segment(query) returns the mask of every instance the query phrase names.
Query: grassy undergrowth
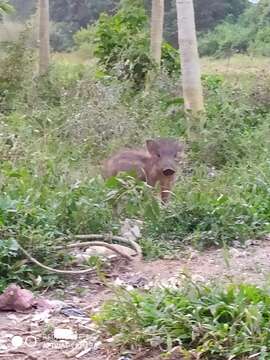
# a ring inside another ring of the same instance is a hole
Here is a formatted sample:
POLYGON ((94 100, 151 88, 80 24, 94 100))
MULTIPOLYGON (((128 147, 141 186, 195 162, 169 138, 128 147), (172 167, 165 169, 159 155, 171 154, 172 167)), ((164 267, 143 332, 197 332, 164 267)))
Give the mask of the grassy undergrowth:
MULTIPOLYGON (((37 78, 33 72, 34 56, 29 54, 19 42, 10 48, 0 72, 0 207, 1 265, 2 287, 9 281, 9 269, 22 258, 14 246, 14 240, 18 240, 35 255, 49 264, 65 264, 68 257, 62 254, 54 254, 52 248, 56 238, 73 233, 118 233, 121 219, 127 217, 144 219, 142 246, 146 257, 157 257, 185 243, 191 243, 202 248, 207 246, 229 244, 234 240, 244 241, 251 237, 259 237, 269 231, 270 199, 269 194, 270 164, 268 78, 235 84, 222 75, 203 75, 206 104, 204 126, 196 141, 190 142, 187 136, 187 121, 179 94, 179 80, 162 73, 147 96, 143 92, 135 91, 129 81, 117 81, 114 77, 102 72, 95 64, 64 60, 56 57, 47 78, 37 78), (136 146, 144 143, 145 139, 158 136, 171 136, 181 138, 187 142, 187 156, 174 191, 171 203, 166 207, 160 207, 152 190, 126 176, 120 181, 104 182, 98 174, 101 161, 113 151, 123 146, 136 146), (115 216, 113 199, 118 199, 120 215, 115 216)), ((33 270, 24 265, 15 277, 19 281, 28 281, 33 270)))
POLYGON ((117 298, 105 303, 99 313, 93 318, 108 337, 114 336, 114 344, 126 349, 143 348, 163 349, 164 353, 177 346, 179 347, 178 356, 185 359, 270 359, 269 350, 270 343, 269 324, 270 298, 268 290, 262 290, 252 285, 244 284, 239 285, 231 284, 222 288, 213 284, 206 286, 187 283, 182 289, 159 288, 149 292, 117 290, 117 298))

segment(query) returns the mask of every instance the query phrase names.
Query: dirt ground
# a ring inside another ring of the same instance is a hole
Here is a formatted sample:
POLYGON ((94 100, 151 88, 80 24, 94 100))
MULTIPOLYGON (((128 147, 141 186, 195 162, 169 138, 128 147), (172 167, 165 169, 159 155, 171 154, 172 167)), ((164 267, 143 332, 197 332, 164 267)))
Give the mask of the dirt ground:
MULTIPOLYGON (((5 312, 0 312, 0 360, 33 360, 37 359, 44 360, 84 359, 93 360, 129 360, 129 358, 115 352, 109 352, 105 344, 100 341, 100 334, 91 322, 89 315, 96 311, 102 302, 112 296, 111 291, 92 275, 71 279, 69 287, 56 289, 40 294, 46 299, 58 299, 64 302, 84 311, 87 317, 68 316, 61 313, 35 312, 24 314, 5 312), (70 329, 77 334, 77 340, 57 340, 52 335, 55 328, 70 329)), ((160 260, 149 262, 141 262, 127 265, 118 262, 111 271, 108 279, 109 283, 119 284, 123 283, 130 286, 147 288, 156 284, 171 285, 180 280, 183 273, 189 276, 195 281, 205 282, 216 279, 220 281, 245 281, 263 286, 268 284, 270 279, 270 238, 263 241, 249 241, 247 247, 236 246, 227 250, 221 249, 212 249, 201 253, 190 248, 178 254, 178 260, 160 260)), ((160 359, 160 357, 148 357, 148 354, 135 354, 131 359, 160 359)))

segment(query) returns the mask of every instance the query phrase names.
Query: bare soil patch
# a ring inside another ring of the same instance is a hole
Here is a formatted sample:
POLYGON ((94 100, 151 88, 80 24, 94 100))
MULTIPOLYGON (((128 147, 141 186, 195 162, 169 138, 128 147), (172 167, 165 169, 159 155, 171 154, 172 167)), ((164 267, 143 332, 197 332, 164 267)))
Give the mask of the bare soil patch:
MULTIPOLYGON (((205 281, 217 279, 221 281, 248 282, 261 286, 268 284, 270 276, 270 240, 263 241, 249 241, 246 247, 235 247, 227 249, 213 249, 202 252, 189 248, 177 255, 178 260, 160 260, 149 262, 142 262, 126 265, 118 262, 109 275, 108 283, 124 283, 136 287, 152 286, 156 283, 167 285, 179 279, 184 272, 195 281, 205 281)), ((6 312, 0 312, 0 359, 26 360, 39 359, 43 360, 86 359, 108 360, 119 359, 120 354, 110 354, 98 338, 99 334, 89 319, 71 318, 57 312, 46 318, 46 313, 38 321, 33 312, 25 314, 6 312), (72 329, 79 336, 76 341, 57 340, 52 337, 53 331, 55 327, 72 329), (17 347, 11 346, 15 336, 20 336, 23 340, 22 346, 17 347), (81 341, 85 347, 80 351, 74 350, 81 341), (83 355, 83 350, 88 348, 88 352, 83 355)), ((102 284, 98 278, 91 275, 71 279, 68 288, 61 288, 45 293, 44 296, 51 299, 59 299, 80 309, 91 315, 100 305, 106 299, 112 296, 111 291, 102 284)), ((146 353, 142 355, 144 359, 159 359, 159 355, 151 357, 146 353)), ((133 358, 141 359, 140 353, 133 358)))

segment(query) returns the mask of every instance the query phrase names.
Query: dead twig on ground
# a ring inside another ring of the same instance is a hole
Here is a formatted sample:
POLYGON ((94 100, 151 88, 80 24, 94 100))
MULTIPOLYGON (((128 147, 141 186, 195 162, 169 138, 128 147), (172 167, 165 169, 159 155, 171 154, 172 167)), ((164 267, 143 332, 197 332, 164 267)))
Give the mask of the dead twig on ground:
MULTIPOLYGON (((138 258, 141 259, 142 255, 142 251, 140 246, 136 243, 134 241, 117 236, 106 235, 94 234, 90 234, 86 235, 75 235, 71 237, 77 240, 91 240, 86 242, 81 242, 59 246, 55 248, 57 250, 86 247, 95 246, 103 247, 107 248, 128 260, 132 262, 133 257, 125 253, 114 246, 111 242, 114 240, 120 243, 131 246, 136 252, 138 258), (94 240, 98 240, 102 239, 105 241, 92 241, 94 240)), ((96 271, 92 268, 81 270, 67 270, 55 269, 44 264, 40 262, 36 259, 26 250, 18 243, 20 249, 25 256, 32 262, 42 268, 50 272, 60 274, 80 275, 85 274, 93 273, 96 271)), ((67 239, 66 237, 62 239, 67 239)))

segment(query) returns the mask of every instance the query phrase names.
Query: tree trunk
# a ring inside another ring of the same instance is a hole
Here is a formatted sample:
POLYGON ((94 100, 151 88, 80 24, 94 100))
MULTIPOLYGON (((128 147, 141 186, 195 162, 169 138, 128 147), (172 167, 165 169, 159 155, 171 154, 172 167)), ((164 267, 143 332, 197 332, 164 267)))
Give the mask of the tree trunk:
POLYGON ((161 60, 161 52, 163 36, 164 13, 164 0, 152 0, 152 4, 151 25, 151 56, 155 61, 158 66, 160 66, 161 60))
POLYGON ((186 110, 191 110, 193 114, 197 113, 204 110, 201 80, 201 75, 199 58, 195 25, 194 11, 193 0, 176 0, 177 12, 178 34, 180 52, 182 76, 183 91, 185 106, 186 110))
POLYGON ((40 17, 39 26, 39 74, 42 75, 46 74, 48 72, 50 57, 49 31, 49 0, 39 0, 39 19, 40 17))
MULTIPOLYGON (((163 37, 164 13, 164 0, 152 0, 151 23, 151 32, 150 55, 156 64, 158 68, 160 68, 161 60, 162 45, 163 37)), ((145 92, 148 93, 151 87, 156 76, 156 71, 153 69, 148 71, 146 78, 145 87, 145 92)))

